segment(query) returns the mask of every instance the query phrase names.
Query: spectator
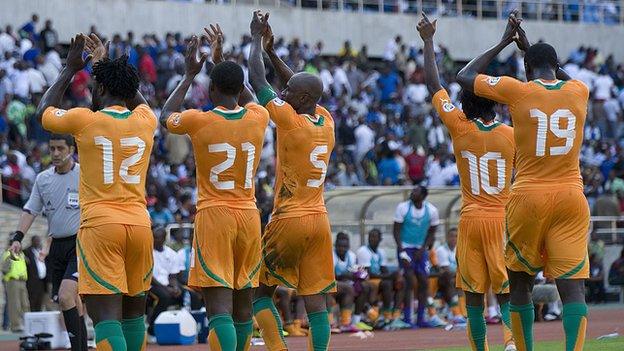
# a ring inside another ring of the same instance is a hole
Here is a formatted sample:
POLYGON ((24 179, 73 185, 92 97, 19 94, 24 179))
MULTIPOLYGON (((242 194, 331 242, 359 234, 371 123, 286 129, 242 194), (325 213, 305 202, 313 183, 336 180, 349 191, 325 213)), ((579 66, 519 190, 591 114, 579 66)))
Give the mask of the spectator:
POLYGON ((35 235, 31 238, 31 246, 24 251, 27 265, 27 278, 26 287, 27 287, 30 310, 34 312, 41 311, 46 293, 47 288, 46 283, 46 274, 47 276, 46 266, 41 255, 43 249, 41 239, 39 236, 35 235))
POLYGON ((10 323, 10 328, 13 333, 20 333, 24 331, 23 317, 24 313, 30 311, 28 291, 26 283, 27 281, 27 270, 26 257, 22 251, 14 252, 10 250, 6 250, 1 257, 1 264, 4 284, 7 294, 7 299, 5 303, 8 307, 8 311, 10 323))
POLYGON ((180 264, 177 253, 167 246, 165 246, 166 236, 165 227, 157 227, 153 228, 154 242, 153 258, 154 258, 153 274, 151 286, 149 294, 154 298, 151 299, 155 304, 148 320, 149 326, 147 331, 150 336, 154 336, 154 323, 159 314, 167 310, 168 307, 179 302, 182 292, 176 276, 180 271, 180 264))
POLYGON ((599 259, 596 255, 592 254, 589 256, 590 264, 590 273, 589 278, 586 282, 587 290, 586 294, 588 302, 599 303, 605 302, 605 281, 603 264, 602 259, 599 259))
POLYGON ((335 298, 340 308, 340 330, 343 332, 356 332, 360 330, 355 327, 352 317, 353 315, 354 302, 356 297, 356 292, 354 288, 355 279, 354 274, 356 267, 356 255, 349 248, 349 236, 345 233, 339 232, 336 237, 334 255, 333 259, 337 284, 337 290, 335 298))
POLYGON ((165 200, 159 199, 155 204, 153 209, 149 210, 151 221, 152 219, 152 225, 159 225, 164 226, 174 222, 174 218, 171 212, 168 208, 164 207, 165 200))
POLYGON ((436 255, 438 262, 439 271, 438 280, 438 289, 442 294, 444 300, 450 308, 449 320, 451 320, 455 323, 465 323, 466 321, 462 315, 458 305, 458 291, 455 287, 455 281, 457 270, 456 252, 457 238, 457 228, 451 228, 446 235, 446 242, 436 248, 436 255))
POLYGON ((28 38, 35 39, 36 31, 36 26, 38 22, 39 18, 37 14, 33 14, 31 17, 31 20, 27 22, 21 27, 19 31, 21 36, 24 37, 28 38))
POLYGON ((401 173, 401 167, 399 163, 395 157, 395 152, 388 149, 384 154, 382 158, 379 162, 377 167, 379 171, 379 177, 382 185, 398 185, 401 173))
POLYGON ((609 272, 608 280, 610 285, 624 286, 624 249, 623 247, 620 257, 612 263, 609 272))
POLYGON ((4 198, 7 202, 15 206, 21 207, 22 203, 21 194, 21 170, 18 164, 17 155, 14 153, 10 153, 7 158, 8 162, 2 169, 2 176, 3 182, 6 186, 4 198))
POLYGON ((44 29, 40 32, 40 38, 43 45, 44 53, 46 53, 51 50, 55 48, 58 43, 58 35, 56 31, 52 26, 52 20, 46 20, 44 29))

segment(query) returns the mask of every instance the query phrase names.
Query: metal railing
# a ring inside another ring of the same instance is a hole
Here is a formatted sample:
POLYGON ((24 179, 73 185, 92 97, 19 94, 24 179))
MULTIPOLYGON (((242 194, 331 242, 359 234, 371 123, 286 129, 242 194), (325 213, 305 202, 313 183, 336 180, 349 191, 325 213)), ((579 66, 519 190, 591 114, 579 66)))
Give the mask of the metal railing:
POLYGON ((299 8, 322 11, 336 11, 370 13, 397 13, 418 14, 422 11, 433 15, 445 17, 467 17, 481 19, 503 19, 514 9, 518 9, 522 18, 529 20, 557 22, 570 22, 604 24, 609 25, 624 24, 623 0, 615 0, 596 2, 561 0, 507 1, 499 0, 352 0, 207 0, 208 3, 228 5, 249 5, 265 7, 290 8, 299 8))

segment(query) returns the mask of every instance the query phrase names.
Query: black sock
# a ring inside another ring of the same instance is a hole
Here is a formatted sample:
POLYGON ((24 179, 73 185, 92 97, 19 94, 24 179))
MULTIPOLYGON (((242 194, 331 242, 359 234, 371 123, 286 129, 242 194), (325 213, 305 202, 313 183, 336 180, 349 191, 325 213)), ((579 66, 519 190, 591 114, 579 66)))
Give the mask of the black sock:
POLYGON ((79 323, 80 323, 80 319, 77 308, 74 307, 70 309, 62 312, 69 337, 71 345, 71 351, 82 351, 82 347, 80 339, 81 329, 79 323))
POLYGON ((85 317, 84 316, 80 316, 80 335, 81 347, 82 351, 88 351, 88 337, 87 333, 85 317))

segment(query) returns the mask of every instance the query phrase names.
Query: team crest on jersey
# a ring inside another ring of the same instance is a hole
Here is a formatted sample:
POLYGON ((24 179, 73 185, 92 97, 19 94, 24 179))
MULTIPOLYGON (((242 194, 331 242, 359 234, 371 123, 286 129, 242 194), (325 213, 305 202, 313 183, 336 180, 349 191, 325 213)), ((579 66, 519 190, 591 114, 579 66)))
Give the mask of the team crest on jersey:
POLYGON ((170 118, 172 118, 171 125, 175 127, 179 126, 181 121, 181 115, 180 113, 176 113, 170 118))
POLYGON ((277 106, 282 106, 286 103, 284 101, 277 97, 273 99, 273 103, 277 106))
POLYGON ((489 77, 487 80, 487 82, 489 85, 494 86, 499 82, 501 78, 499 77, 489 77))
POLYGON ((442 103, 442 107, 443 111, 448 113, 449 112, 453 111, 455 108, 455 107, 451 102, 447 100, 443 100, 442 103))
POLYGON ((56 111, 54 113, 56 117, 61 117, 67 113, 67 110, 61 109, 56 109, 56 111))

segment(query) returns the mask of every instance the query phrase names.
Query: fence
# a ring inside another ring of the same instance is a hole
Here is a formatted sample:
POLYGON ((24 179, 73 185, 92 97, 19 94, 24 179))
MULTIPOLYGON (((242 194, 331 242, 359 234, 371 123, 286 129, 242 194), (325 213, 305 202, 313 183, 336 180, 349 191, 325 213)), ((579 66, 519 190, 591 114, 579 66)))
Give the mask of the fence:
POLYGON ((486 0, 333 0, 206 0, 207 3, 227 5, 253 5, 258 7, 299 8, 322 11, 367 12, 390 13, 411 13, 418 14, 422 11, 439 16, 450 17, 469 17, 481 19, 503 19, 514 9, 518 9, 522 18, 532 20, 554 22, 569 22, 598 23, 610 25, 624 24, 624 13, 622 9, 624 1, 604 1, 596 2, 561 0, 521 1, 486 0))

